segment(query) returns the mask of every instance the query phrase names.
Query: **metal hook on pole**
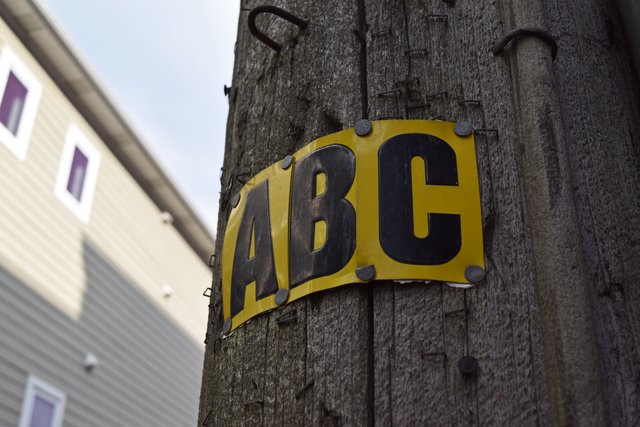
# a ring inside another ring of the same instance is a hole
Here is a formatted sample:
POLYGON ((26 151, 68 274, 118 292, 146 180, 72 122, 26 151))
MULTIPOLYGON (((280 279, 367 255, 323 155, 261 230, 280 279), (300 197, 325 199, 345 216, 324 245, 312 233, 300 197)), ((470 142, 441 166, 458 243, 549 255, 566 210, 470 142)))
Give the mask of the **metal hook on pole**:
POLYGON ((248 18, 248 24, 251 34, 274 50, 279 53, 283 46, 276 42, 257 28, 255 20, 258 15, 264 13, 270 13, 278 16, 296 25, 303 30, 307 28, 308 24, 308 21, 302 19, 284 10, 274 6, 263 5, 253 8, 250 12, 248 18))
POLYGON ((498 56, 510 41, 516 38, 523 37, 535 37, 545 42, 550 46, 552 59, 555 60, 556 54, 557 56, 558 47, 557 43, 553 36, 544 30, 539 28, 529 27, 515 29, 506 34, 503 39, 496 44, 493 49, 493 55, 498 56))

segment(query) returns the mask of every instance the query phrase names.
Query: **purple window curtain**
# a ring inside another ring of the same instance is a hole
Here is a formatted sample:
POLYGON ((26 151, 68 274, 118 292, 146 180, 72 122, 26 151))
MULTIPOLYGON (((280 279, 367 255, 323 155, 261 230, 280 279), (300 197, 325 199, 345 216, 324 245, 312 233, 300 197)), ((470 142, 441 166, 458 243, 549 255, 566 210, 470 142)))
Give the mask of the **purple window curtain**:
POLYGON ((38 396, 36 396, 34 402, 30 425, 30 427, 51 427, 53 421, 54 405, 38 396))
POLYGON ((83 188, 87 171, 88 159, 86 155, 77 147, 75 147, 71 168, 67 185, 67 191, 73 195, 78 201, 81 201, 83 188))
POLYGON ((17 135, 21 117, 28 91, 27 89, 20 81, 13 72, 10 72, 8 78, 5 90, 0 105, 0 121, 12 134, 17 135))

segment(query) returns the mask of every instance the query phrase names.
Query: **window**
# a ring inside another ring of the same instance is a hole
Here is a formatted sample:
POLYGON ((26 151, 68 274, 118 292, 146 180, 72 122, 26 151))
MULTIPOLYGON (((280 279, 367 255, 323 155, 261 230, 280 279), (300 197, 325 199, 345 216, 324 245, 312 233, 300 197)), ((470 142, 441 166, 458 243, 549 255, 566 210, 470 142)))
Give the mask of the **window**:
POLYGON ((20 421, 18 427, 61 427, 66 403, 66 398, 65 394, 41 380, 31 375, 28 378, 22 408, 20 421))
POLYGON ((100 160, 100 154, 97 150, 81 132, 78 127, 72 124, 67 131, 56 183, 55 193, 59 200, 72 212, 86 224, 89 219, 90 213, 100 160))
POLYGON ((42 86, 9 47, 4 47, 0 55, 0 144, 4 145, 10 152, 20 159, 25 159, 39 101, 42 91, 42 86))

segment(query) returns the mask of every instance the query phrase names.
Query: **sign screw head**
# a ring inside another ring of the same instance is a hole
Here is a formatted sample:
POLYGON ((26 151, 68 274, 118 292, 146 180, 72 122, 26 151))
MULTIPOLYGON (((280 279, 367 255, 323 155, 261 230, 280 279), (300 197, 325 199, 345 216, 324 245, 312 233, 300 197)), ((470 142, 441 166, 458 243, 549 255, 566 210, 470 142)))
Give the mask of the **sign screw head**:
POLYGON ((280 306, 285 304, 287 301, 289 297, 289 291, 286 289, 279 289, 276 294, 275 296, 275 300, 276 304, 280 306))
POLYGON ((369 281, 373 279, 375 275, 375 266, 373 265, 368 265, 366 266, 357 268, 356 270, 356 274, 359 279, 363 281, 369 281))
POLYGON ((290 167, 293 162, 294 159, 293 158, 291 155, 287 155, 281 162, 281 168, 286 170, 287 169, 290 167))
POLYGON ((459 122, 455 124, 454 130, 455 134, 461 137, 465 137, 470 135, 473 131, 473 127, 471 123, 466 121, 464 122, 459 122))
POLYGON ((478 361, 475 357, 471 356, 464 356, 458 360, 458 367, 460 371, 464 374, 469 375, 474 374, 477 370, 479 365, 478 361))
POLYGON ((232 207, 233 208, 237 207, 238 203, 239 205, 240 197, 240 193, 233 195, 230 202, 232 207))
POLYGON ((361 136, 365 136, 370 133, 372 129, 372 124, 370 123, 372 122, 367 119, 360 119, 356 121, 354 128, 356 135, 361 136))
POLYGON ((229 319, 226 319, 223 325, 222 330, 222 335, 224 336, 228 335, 231 330, 232 325, 232 321, 229 317, 229 319))
POLYGON ((468 266, 465 270, 464 274, 466 279, 472 284, 476 284, 484 281, 486 277, 486 273, 484 269, 480 266, 472 265, 473 266, 468 266))

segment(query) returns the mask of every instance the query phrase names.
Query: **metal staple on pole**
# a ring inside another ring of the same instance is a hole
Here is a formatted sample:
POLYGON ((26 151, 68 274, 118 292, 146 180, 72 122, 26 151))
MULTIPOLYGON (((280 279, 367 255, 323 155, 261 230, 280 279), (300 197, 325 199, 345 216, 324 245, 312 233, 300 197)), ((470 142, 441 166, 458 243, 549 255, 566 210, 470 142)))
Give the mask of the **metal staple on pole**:
POLYGON ((264 5, 253 8, 250 12, 248 18, 248 26, 251 34, 274 50, 279 53, 283 46, 276 42, 257 28, 255 20, 258 15, 264 13, 270 13, 278 16, 296 25, 302 29, 306 29, 308 25, 308 21, 302 19, 280 8, 273 6, 264 5))

